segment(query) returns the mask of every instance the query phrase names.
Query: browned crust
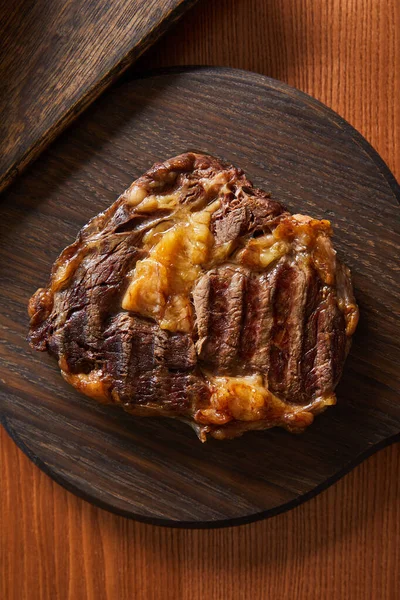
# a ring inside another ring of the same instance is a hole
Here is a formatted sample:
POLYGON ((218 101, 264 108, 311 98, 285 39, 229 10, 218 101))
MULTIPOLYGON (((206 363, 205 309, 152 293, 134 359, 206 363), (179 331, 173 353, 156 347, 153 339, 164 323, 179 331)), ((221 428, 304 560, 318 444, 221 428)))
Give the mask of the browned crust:
POLYGON ((194 427, 202 441, 208 434, 219 439, 235 437, 249 430, 281 426, 292 432, 301 431, 311 423, 314 416, 336 401, 334 393, 358 320, 358 308, 354 298, 349 269, 338 261, 330 240, 332 233, 330 223, 299 215, 292 216, 267 193, 253 187, 242 171, 213 157, 188 152, 155 165, 135 182, 109 209, 93 218, 80 232, 75 242, 66 248, 55 261, 48 286, 37 290, 29 302, 30 344, 37 350, 47 350, 56 355, 64 378, 77 389, 99 401, 120 404, 128 411, 139 416, 163 415, 183 419, 194 427), (226 247, 230 250, 220 264, 215 257, 213 265, 204 265, 193 287, 193 310, 196 317, 188 338, 173 340, 168 332, 162 333, 155 324, 146 325, 149 346, 150 376, 137 365, 133 370, 131 358, 118 372, 106 366, 119 361, 118 352, 144 353, 141 333, 134 348, 128 333, 140 325, 137 320, 130 320, 124 335, 118 328, 106 334, 110 315, 117 314, 129 276, 137 261, 150 255, 143 245, 143 234, 172 216, 175 209, 159 208, 154 212, 141 208, 140 198, 155 194, 158 198, 180 193, 179 206, 186 203, 191 211, 201 211, 218 198, 219 205, 211 216, 210 229, 214 236, 215 256, 226 247), (260 372, 268 386, 263 406, 241 420, 236 417, 244 409, 236 397, 218 395, 214 382, 223 375, 248 377, 260 372), (185 366, 171 362, 169 345, 178 343, 192 359, 185 366), (81 350, 85 345, 85 358, 72 364, 70 355, 74 344, 81 350), (156 380, 162 382, 157 402, 148 391, 156 380), (273 237, 272 250, 263 246, 265 236, 273 237), (103 313, 108 301, 111 308, 106 320, 103 313), (307 318, 306 335, 300 325, 307 318), (105 334, 111 341, 104 345, 105 334), (261 240, 252 235, 262 233, 261 240), (263 292, 266 284, 269 296, 263 292))

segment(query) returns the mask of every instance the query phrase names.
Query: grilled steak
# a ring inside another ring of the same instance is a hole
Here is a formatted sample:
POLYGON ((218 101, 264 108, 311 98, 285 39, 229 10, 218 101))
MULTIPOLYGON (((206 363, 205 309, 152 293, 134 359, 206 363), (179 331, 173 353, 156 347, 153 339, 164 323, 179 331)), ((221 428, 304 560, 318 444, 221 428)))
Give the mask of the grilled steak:
POLYGON ((332 233, 329 221, 291 214, 267 193, 254 187, 241 170, 209 156, 188 153, 155 165, 134 183, 110 208, 92 219, 55 262, 48 287, 39 289, 30 300, 30 343, 35 350, 46 350, 57 358, 63 377, 79 390, 101 402, 119 405, 132 414, 143 416, 159 415, 181 419, 193 426, 203 442, 209 434, 220 439, 238 436, 247 430, 281 426, 290 431, 300 431, 313 421, 313 416, 336 402, 335 391, 359 316, 348 268, 338 261, 330 239, 332 233))

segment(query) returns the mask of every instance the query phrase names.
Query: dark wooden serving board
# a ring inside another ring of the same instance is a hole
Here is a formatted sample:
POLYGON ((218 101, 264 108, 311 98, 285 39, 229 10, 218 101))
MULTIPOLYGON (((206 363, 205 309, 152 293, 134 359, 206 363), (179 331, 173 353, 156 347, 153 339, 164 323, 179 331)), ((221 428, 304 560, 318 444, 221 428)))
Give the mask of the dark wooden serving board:
POLYGON ((194 4, 196 0, 88 0, 36 0, 29 2, 25 0, 4 0, 0 5, 0 190, 7 186, 29 162, 96 98, 164 32, 184 11, 194 4))
POLYGON ((301 92, 260 75, 228 69, 198 68, 161 72, 126 83, 104 95, 5 194, 0 205, 1 240, 0 322, 1 326, 0 401, 2 423, 16 442, 40 468, 73 492, 109 510, 152 523, 200 527, 241 523, 289 509, 327 486, 377 449, 400 438, 400 303, 399 264, 400 230, 397 183, 381 159, 360 135, 332 111, 301 92), (362 316, 338 391, 339 402, 318 418, 305 434, 297 436, 278 430, 250 433, 234 441, 200 443, 190 427, 168 420, 134 419, 116 408, 105 407, 78 394, 62 380, 56 363, 46 355, 31 351, 26 342, 28 298, 47 279, 53 260, 89 218, 105 208, 153 162, 192 149, 210 153, 240 165, 254 181, 294 211, 331 219, 334 227, 336 247, 353 271, 356 293, 362 316))

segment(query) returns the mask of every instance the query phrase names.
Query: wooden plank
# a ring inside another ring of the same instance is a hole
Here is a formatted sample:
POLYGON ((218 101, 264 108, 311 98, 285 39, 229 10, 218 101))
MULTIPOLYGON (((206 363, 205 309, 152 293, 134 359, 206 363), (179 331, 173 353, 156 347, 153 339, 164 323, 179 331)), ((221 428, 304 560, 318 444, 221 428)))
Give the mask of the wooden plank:
POLYGON ((0 5, 0 37, 1 41, 0 72, 0 190, 7 186, 41 151, 157 39, 196 0, 122 0, 111 2, 104 0, 92 0, 83 3, 77 0, 38 0, 28 3, 24 0, 4 1, 0 5))

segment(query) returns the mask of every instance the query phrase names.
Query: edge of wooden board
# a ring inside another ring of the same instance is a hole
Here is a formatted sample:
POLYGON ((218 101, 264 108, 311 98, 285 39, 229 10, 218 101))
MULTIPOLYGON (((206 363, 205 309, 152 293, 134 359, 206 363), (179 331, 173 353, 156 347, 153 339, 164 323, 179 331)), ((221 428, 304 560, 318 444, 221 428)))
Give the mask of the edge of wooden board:
POLYGON ((90 87, 62 116, 17 159, 0 177, 0 195, 24 170, 30 164, 79 116, 113 83, 148 49, 188 10, 195 4, 198 0, 180 0, 179 4, 169 12, 161 22, 153 29, 133 48, 128 52, 99 80, 90 87))
POLYGON ((99 508, 120 516, 150 525, 160 526, 178 529, 213 529, 244 525, 275 516, 293 509, 316 496, 331 486, 372 455, 396 442, 400 442, 400 432, 373 445, 345 465, 336 473, 312 489, 279 506, 242 517, 222 519, 207 521, 176 521, 167 519, 146 517, 116 508, 84 492, 67 481, 61 476, 50 468, 47 464, 34 454, 25 443, 21 440, 7 421, 5 417, 0 414, 0 423, 16 445, 36 466, 58 484, 69 492, 99 508))

